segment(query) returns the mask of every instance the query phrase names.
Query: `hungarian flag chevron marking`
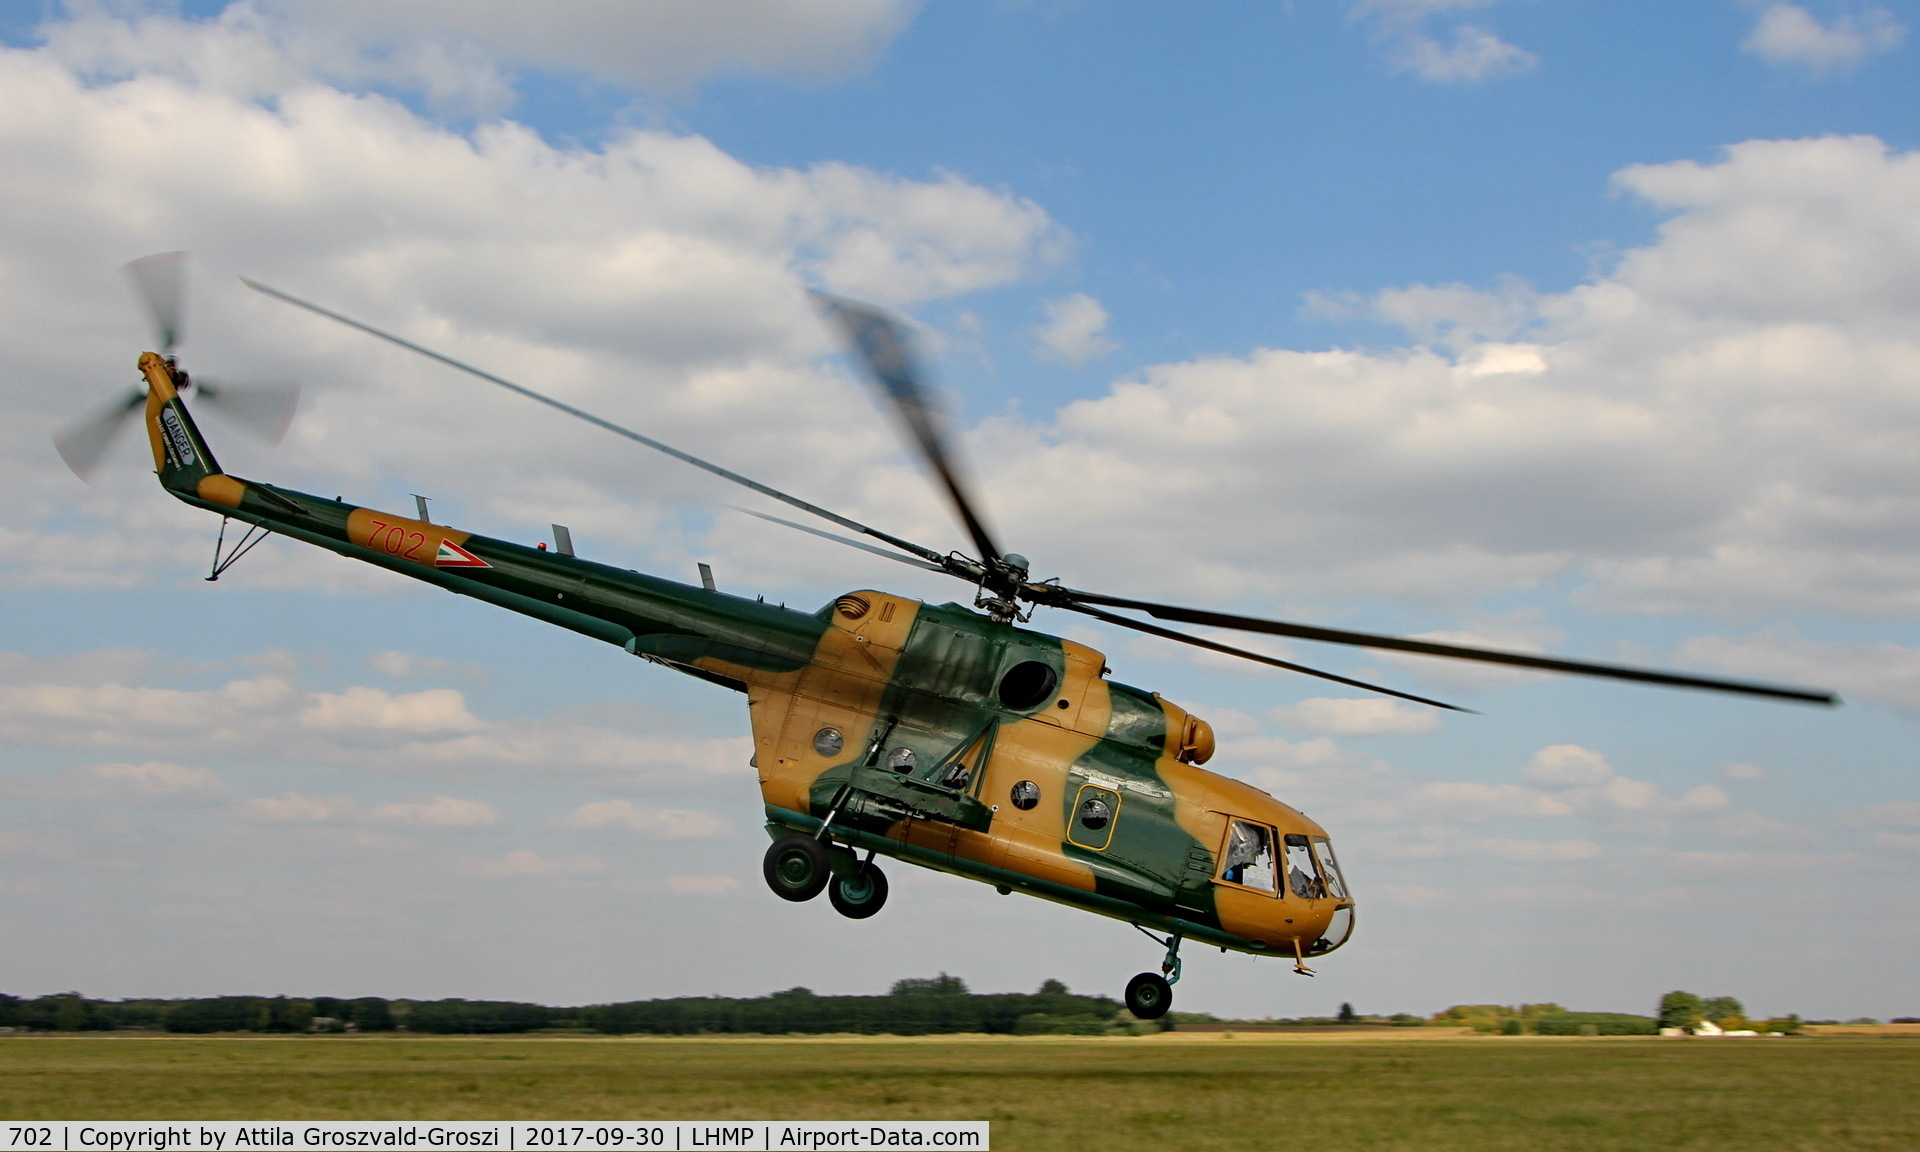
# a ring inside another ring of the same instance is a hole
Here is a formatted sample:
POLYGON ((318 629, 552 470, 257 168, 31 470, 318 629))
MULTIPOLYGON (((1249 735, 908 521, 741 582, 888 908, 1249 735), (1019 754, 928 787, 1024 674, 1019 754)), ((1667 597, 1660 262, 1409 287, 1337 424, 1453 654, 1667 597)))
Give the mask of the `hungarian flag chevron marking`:
POLYGON ((472 568, 491 568, 490 564, 449 540, 441 540, 434 558, 434 566, 439 567, 472 568))

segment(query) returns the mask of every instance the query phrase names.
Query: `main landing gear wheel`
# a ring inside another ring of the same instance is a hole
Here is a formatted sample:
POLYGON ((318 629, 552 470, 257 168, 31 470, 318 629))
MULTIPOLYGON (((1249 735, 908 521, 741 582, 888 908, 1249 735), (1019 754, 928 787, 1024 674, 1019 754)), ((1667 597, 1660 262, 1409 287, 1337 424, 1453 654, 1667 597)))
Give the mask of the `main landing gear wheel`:
POLYGON ((1143 1020, 1159 1019, 1170 1010, 1172 999, 1172 991, 1168 980, 1155 973, 1141 973, 1130 980, 1125 991, 1125 1002, 1128 1009, 1133 1015, 1143 1020))
POLYGON ((833 907, 842 915, 854 919, 863 919, 875 915, 885 903, 888 895, 888 882, 879 868, 869 862, 854 874, 834 877, 828 885, 828 898, 833 907))
POLYGON ((819 894, 830 878, 830 867, 826 849, 812 837, 791 833, 775 841, 769 848, 763 860, 763 875, 770 889, 779 897, 794 902, 807 902, 819 894))

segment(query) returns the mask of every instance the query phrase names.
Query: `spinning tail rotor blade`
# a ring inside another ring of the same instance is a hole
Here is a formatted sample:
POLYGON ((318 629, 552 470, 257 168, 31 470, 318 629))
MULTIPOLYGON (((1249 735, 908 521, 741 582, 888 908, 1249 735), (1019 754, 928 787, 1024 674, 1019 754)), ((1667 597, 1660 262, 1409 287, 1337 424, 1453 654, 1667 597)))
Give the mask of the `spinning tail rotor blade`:
POLYGON ((969 574, 940 553, 883 532, 780 491, 536 391, 253 280, 242 277, 242 282, 252 289, 396 345, 577 418, 608 431, 862 535, 872 537, 930 563, 940 570, 968 578, 969 574))
POLYGON ((301 391, 296 385, 237 384, 194 376, 193 383, 195 394, 244 429, 270 444, 277 444, 283 438, 296 414, 301 391))
POLYGON ((1083 604, 1063 604, 1059 606, 1091 616, 1104 622, 1187 644, 1381 694, 1456 712, 1471 713, 1468 709, 1278 659, 1267 655, 1218 643, 1210 640, 1102 611, 1083 604))
POLYGON ((169 355, 181 341, 185 290, 185 267, 187 256, 186 252, 168 252, 137 259, 125 265, 125 270, 146 307, 153 323, 162 356, 169 355))
POLYGON ((1160 619, 1323 642, 1595 677, 1771 698, 1836 707, 1840 699, 1830 691, 1699 676, 1597 662, 1590 662, 1297 624, 1146 602, 1068 589, 1058 589, 1064 606, 1084 611, 1087 604, 1098 604, 1144 612, 1160 619))
POLYGON ((911 436, 928 467, 938 477, 982 560, 992 566, 1003 555, 987 530, 966 487, 958 473, 937 394, 923 384, 913 358, 907 329, 894 318, 870 306, 815 291, 812 295, 841 326, 866 370, 911 436))
POLYGON ((63 460, 80 479, 87 480, 117 436, 144 403, 146 395, 137 388, 124 396, 68 427, 55 435, 54 443, 63 460))

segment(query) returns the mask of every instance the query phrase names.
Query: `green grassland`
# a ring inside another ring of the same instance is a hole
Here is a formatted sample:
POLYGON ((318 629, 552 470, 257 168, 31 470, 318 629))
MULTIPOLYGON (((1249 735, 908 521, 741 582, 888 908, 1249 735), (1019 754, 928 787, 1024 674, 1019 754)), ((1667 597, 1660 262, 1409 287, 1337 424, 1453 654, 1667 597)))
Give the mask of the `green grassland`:
POLYGON ((41 1036, 0 1038, 0 1119, 988 1119, 996 1149, 1400 1149, 1439 1152, 1455 1149, 1911 1149, 1920 1146, 1920 1041, 1854 1037, 1734 1041, 1621 1038, 1281 1038, 1174 1034, 1145 1038, 996 1037, 862 1038, 528 1038, 41 1036))

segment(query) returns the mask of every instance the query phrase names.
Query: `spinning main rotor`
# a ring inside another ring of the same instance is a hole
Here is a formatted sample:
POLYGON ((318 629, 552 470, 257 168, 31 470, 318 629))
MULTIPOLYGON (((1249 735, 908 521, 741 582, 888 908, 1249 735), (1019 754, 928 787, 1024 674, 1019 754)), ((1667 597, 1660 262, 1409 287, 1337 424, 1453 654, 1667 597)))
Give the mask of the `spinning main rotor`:
MULTIPOLYGON (((1004 623, 1027 619, 1036 605, 1073 611, 1113 625, 1377 693, 1455 711, 1467 709, 1185 633, 1107 609, 1141 613, 1155 619, 1340 645, 1651 684, 1833 706, 1840 702, 1832 692, 1321 627, 1158 603, 1066 587, 1055 579, 1033 581, 1026 557, 1000 549, 961 474, 938 396, 922 382, 906 329, 899 321, 874 307, 816 292, 813 297, 846 334, 853 352, 903 428, 968 534, 976 554, 943 553, 890 534, 778 490, 534 390, 261 283, 242 278, 250 288, 427 357, 721 477, 885 547, 756 511, 748 514, 926 570, 947 573, 978 588, 977 606, 1004 623)), ((178 333, 178 274, 168 280, 153 269, 152 261, 179 257, 175 253, 128 266, 151 308, 165 348, 170 352, 178 333)), ((108 414, 120 420, 137 404, 139 397, 108 414)), ((92 458, 106 447, 102 438, 92 458)))

